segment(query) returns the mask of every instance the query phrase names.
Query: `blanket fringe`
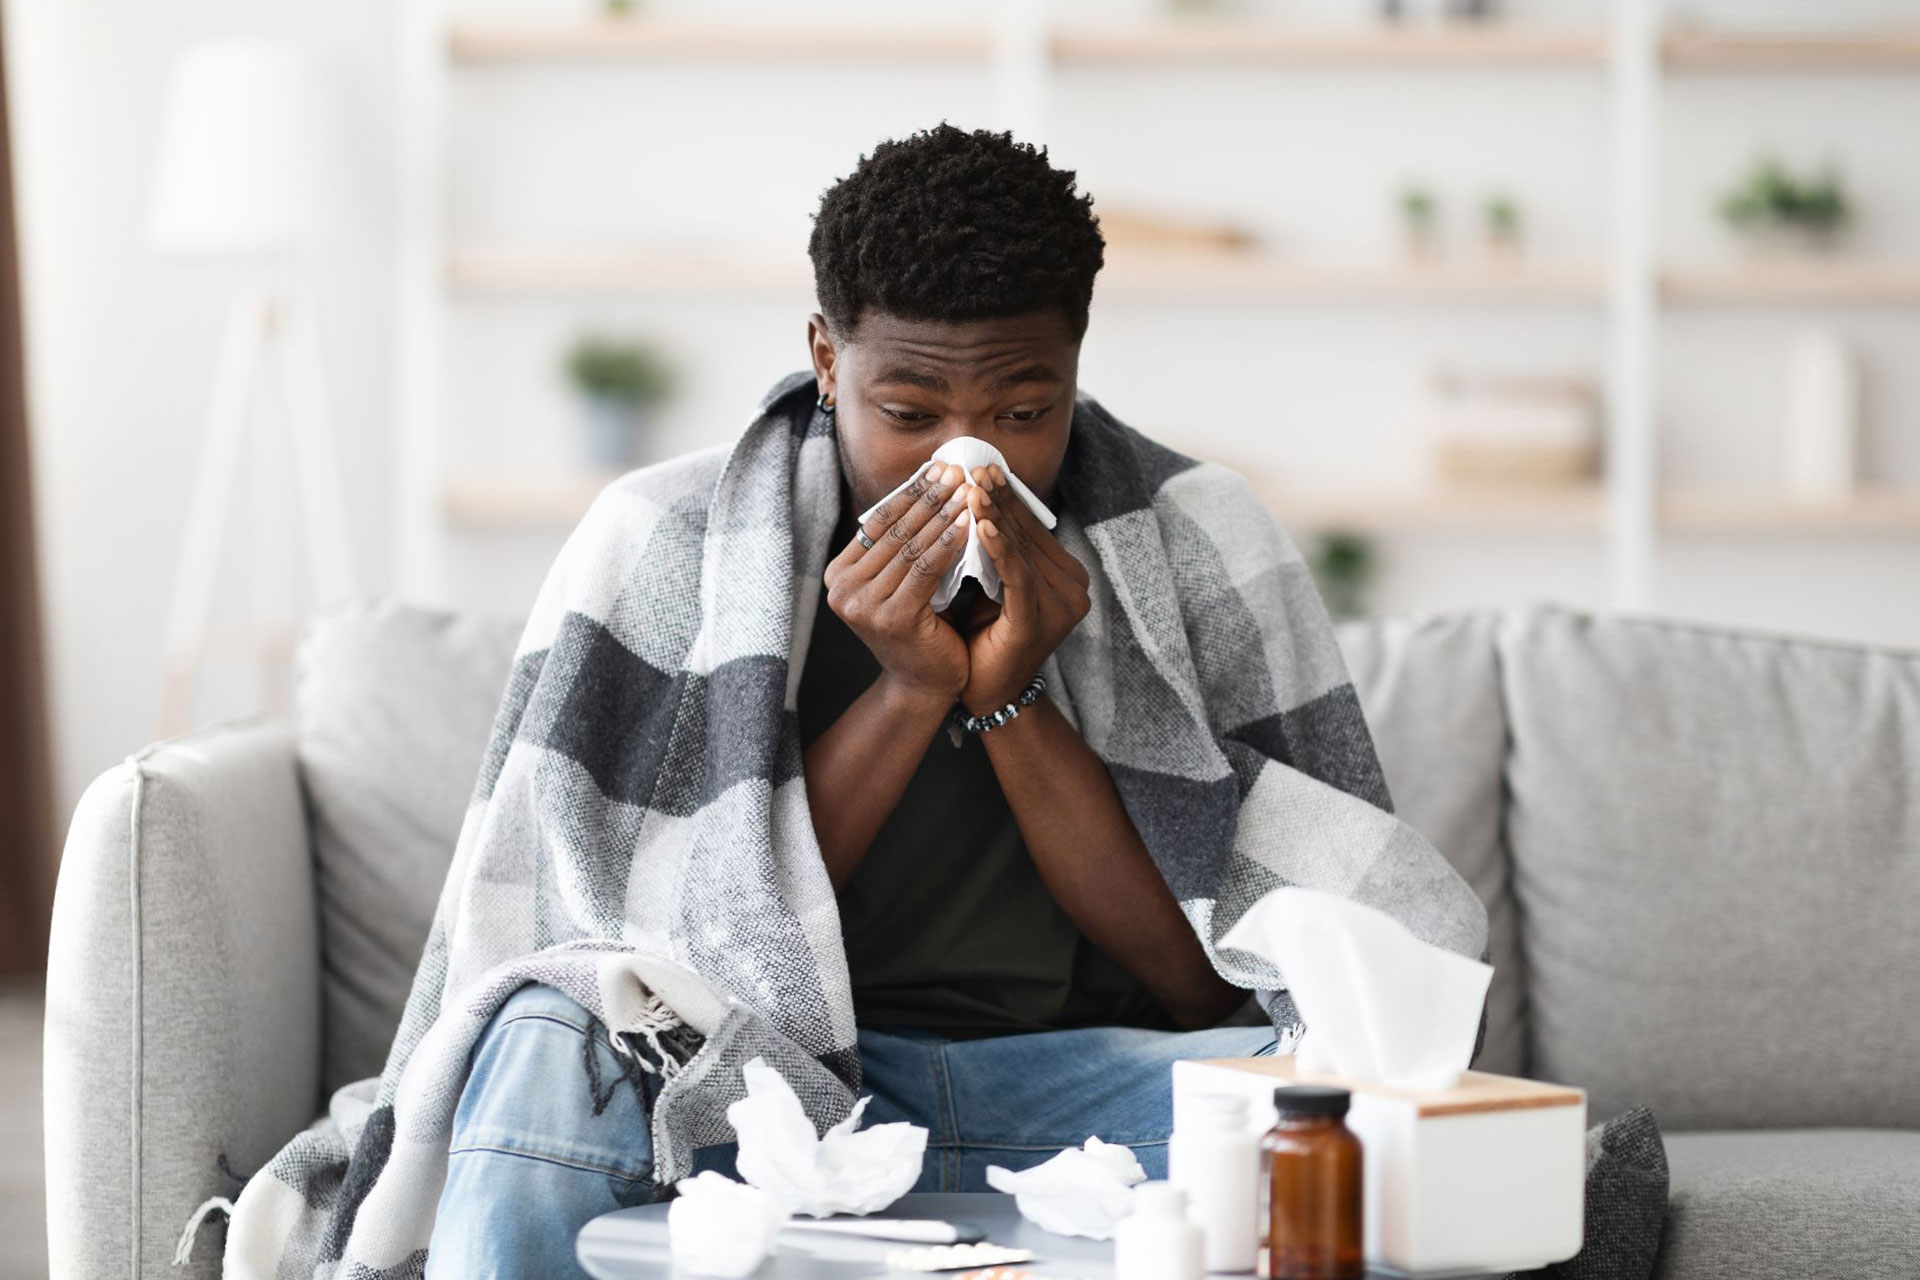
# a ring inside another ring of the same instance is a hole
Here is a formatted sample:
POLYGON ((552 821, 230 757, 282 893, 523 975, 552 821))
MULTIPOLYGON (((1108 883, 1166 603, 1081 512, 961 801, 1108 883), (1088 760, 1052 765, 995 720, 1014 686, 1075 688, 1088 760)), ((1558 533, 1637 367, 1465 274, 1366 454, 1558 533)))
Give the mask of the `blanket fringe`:
POLYGON ((190 1218, 177 1244, 172 1261, 173 1266, 186 1266, 190 1261, 197 1233, 210 1214, 216 1211, 225 1213, 230 1221, 234 1210, 234 1203, 225 1197, 214 1196, 199 1205, 190 1218))
POLYGON ((659 1075, 663 1081, 673 1080, 681 1065, 661 1042, 662 1034, 683 1025, 682 1021, 658 995, 652 995, 649 1000, 638 1023, 633 1027, 618 1032, 608 1029, 608 1042, 618 1056, 634 1063, 646 1073, 659 1075), (636 1035, 642 1037, 659 1063, 658 1068, 626 1038, 636 1035))

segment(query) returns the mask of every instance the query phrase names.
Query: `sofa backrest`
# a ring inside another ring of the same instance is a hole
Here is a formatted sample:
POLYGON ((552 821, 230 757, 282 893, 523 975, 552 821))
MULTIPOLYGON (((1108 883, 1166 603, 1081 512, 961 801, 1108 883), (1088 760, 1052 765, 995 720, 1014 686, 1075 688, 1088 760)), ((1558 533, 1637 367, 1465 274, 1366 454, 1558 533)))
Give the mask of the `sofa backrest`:
POLYGON ((1507 738, 1495 644, 1498 616, 1488 611, 1346 623, 1337 632, 1397 813, 1428 838, 1471 886, 1489 911, 1489 959, 1495 970, 1487 1001, 1487 1032, 1475 1068, 1503 1074, 1523 1075, 1527 1067, 1526 983, 1502 830, 1502 770, 1507 738))
POLYGON ((1776 1126, 1920 1126, 1920 720, 1920 655, 1648 620, 1599 618, 1541 607, 1502 617, 1497 646, 1509 734, 1506 823, 1528 980, 1533 1074, 1586 1088, 1595 1120, 1644 1102, 1666 1130, 1776 1126))
POLYGON ((382 601, 365 601, 316 616, 305 629, 296 664, 296 747, 312 826, 321 917, 326 1091, 381 1072, 410 989, 524 623, 459 616, 382 601))
MULTIPOLYGON (((1920 655, 1532 608, 1346 624, 1339 636, 1398 811, 1435 843, 1488 905, 1494 978, 1480 1068, 1584 1086, 1594 1121, 1645 1103, 1668 1129, 1813 1124, 1920 1126, 1920 844, 1920 655)), ((335 611, 310 625, 299 658, 298 749, 311 810, 323 916, 328 1088, 379 1072, 403 1007, 522 627, 518 621, 463 618, 382 602, 335 611)))

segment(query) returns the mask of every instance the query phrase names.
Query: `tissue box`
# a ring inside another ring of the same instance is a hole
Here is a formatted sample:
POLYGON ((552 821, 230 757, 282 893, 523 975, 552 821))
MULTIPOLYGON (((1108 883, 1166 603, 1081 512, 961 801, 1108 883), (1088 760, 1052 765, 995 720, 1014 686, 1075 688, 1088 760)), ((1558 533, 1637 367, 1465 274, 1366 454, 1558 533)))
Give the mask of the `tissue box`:
POLYGON ((1584 1223, 1586 1096, 1582 1089, 1469 1070, 1448 1090, 1420 1090, 1295 1070, 1292 1055, 1175 1062, 1172 1074, 1176 1128, 1186 1097, 1223 1092, 1247 1098, 1251 1125, 1262 1133, 1274 1123, 1273 1088, 1294 1083, 1334 1084, 1351 1090, 1352 1104, 1345 1121, 1363 1143, 1365 1244, 1368 1266, 1416 1275, 1435 1272, 1524 1270, 1571 1258, 1581 1247, 1584 1223))

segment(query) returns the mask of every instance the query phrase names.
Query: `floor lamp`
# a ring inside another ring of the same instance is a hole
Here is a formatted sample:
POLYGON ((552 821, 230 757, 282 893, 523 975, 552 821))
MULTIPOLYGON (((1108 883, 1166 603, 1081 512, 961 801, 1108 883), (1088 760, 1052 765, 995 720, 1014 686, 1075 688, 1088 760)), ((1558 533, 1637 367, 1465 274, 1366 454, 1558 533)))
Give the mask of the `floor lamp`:
POLYGON ((261 617, 272 567, 254 563, 255 614, 247 625, 224 631, 211 626, 211 611, 244 454, 262 444, 258 424, 269 392, 290 448, 297 510, 315 604, 355 593, 351 548, 313 308, 304 281, 304 258, 324 234, 350 220, 363 175, 347 123, 350 104, 331 66, 315 49, 282 40, 226 40, 198 45, 181 58, 169 85, 152 209, 151 239, 162 253, 225 259, 250 266, 250 277, 231 303, 220 350, 166 627, 159 731, 167 737, 188 727, 201 669, 225 636, 259 665, 263 707, 282 711, 297 617, 261 617))

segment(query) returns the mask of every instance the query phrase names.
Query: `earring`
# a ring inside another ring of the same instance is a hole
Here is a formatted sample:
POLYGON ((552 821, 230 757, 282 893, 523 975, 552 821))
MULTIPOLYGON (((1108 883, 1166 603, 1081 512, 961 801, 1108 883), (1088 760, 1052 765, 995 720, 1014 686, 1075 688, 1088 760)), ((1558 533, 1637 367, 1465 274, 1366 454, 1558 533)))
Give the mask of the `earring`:
POLYGON ((823 391, 818 397, 816 403, 816 408, 820 411, 830 415, 833 414, 837 406, 827 402, 826 395, 823 391))

